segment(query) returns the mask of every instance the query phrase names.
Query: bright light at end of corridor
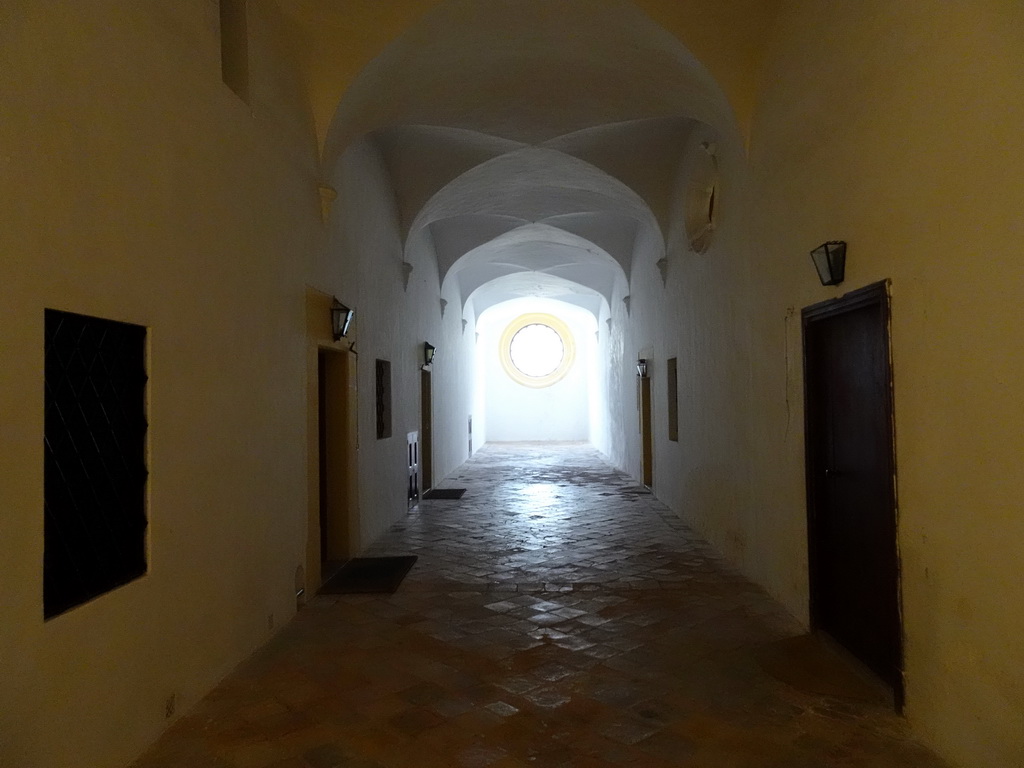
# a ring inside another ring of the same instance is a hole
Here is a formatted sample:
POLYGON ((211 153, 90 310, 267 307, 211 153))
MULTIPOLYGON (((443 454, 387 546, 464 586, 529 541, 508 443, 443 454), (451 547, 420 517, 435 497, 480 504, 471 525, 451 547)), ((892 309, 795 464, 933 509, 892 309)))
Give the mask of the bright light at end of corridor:
POLYGON ((508 376, 525 387, 538 388, 547 387, 561 380, 571 368, 575 357, 575 347, 573 337, 566 323, 551 314, 543 313, 529 313, 521 315, 509 324, 502 335, 499 348, 502 363, 508 376))
POLYGON ((549 326, 537 323, 526 326, 516 333, 510 344, 510 356, 515 367, 525 375, 533 377, 543 377, 552 374, 559 366, 565 354, 561 338, 557 332, 549 326))

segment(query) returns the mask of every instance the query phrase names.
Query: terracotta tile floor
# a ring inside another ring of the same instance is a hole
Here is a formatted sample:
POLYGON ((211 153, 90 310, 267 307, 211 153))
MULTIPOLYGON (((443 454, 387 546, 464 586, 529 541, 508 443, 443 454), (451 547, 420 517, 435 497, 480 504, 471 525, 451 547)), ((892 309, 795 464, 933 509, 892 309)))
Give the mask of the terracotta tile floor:
POLYGON ((418 554, 420 559, 396 595, 317 597, 266 647, 243 664, 133 765, 137 768, 365 768, 402 767, 521 768, 525 766, 688 766, 695 768, 941 767, 943 763, 907 736, 905 723, 886 705, 884 694, 828 646, 800 634, 800 626, 761 590, 724 565, 692 531, 631 479, 613 470, 589 446, 522 444, 488 446, 441 485, 469 489, 462 501, 424 501, 373 547, 372 554, 418 554))

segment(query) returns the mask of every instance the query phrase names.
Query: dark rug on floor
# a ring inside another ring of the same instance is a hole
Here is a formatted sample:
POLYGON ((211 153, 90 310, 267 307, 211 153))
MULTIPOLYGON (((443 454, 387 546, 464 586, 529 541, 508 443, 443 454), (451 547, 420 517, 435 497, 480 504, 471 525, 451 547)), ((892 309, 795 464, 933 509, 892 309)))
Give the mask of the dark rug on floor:
POLYGON ((417 556, 354 558, 350 560, 320 588, 319 594, 388 593, 394 593, 417 560, 417 556))
POLYGON ((434 488, 422 495, 424 499, 447 499, 454 500, 461 499, 466 490, 465 488, 434 488))

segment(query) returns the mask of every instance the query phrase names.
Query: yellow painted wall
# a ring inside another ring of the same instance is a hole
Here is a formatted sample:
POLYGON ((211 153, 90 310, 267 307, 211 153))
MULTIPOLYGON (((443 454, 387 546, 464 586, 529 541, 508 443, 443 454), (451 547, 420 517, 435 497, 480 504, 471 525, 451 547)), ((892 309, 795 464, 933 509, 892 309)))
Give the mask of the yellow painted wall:
MULTIPOLYGON (((379 158, 371 145, 357 147, 333 180, 346 207, 326 230, 321 224, 315 124, 322 139, 339 96, 363 66, 435 0, 346 3, 341 21, 310 31, 314 0, 282 3, 312 58, 293 68, 285 24, 271 0, 251 1, 252 99, 247 106, 220 82, 216 4, 207 0, 141 3, 12 0, 0 6, 0 409, 0 537, 6 553, 0 565, 0 759, 19 766, 122 766, 165 726, 164 700, 174 692, 181 712, 269 634, 268 615, 281 625, 294 609, 294 570, 317 557, 306 529, 314 521, 310 392, 319 332, 306 329, 306 283, 355 305, 365 323, 360 349, 362 538, 368 542, 403 512, 404 431, 418 426, 416 367, 424 339, 437 344, 435 415, 438 477, 462 460, 472 344, 452 295, 442 315, 436 278, 418 263, 408 287, 402 286, 400 232, 379 158), (50 622, 42 621, 42 313, 46 306, 145 324, 150 330, 150 572, 145 577, 50 622), (392 359, 397 380, 395 439, 371 440, 373 358, 392 359)), ((736 1, 736 24, 721 9, 703 17, 698 3, 637 3, 687 43, 721 82, 743 126, 754 97, 763 26, 769 41, 750 134, 751 168, 732 139, 723 149, 723 227, 709 253, 696 258, 670 226, 667 286, 652 263, 637 266, 631 315, 615 300, 617 357, 627 387, 634 355, 702 355, 689 375, 693 431, 679 444, 656 446, 654 487, 677 508, 707 510, 701 529, 799 615, 807 614, 799 308, 847 290, 891 277, 909 718, 917 733, 963 767, 1024 764, 1024 587, 1020 575, 1024 367, 1018 347, 1024 268, 1018 251, 1023 187, 1024 9, 1010 0, 832 3, 787 1, 771 26, 774 5, 736 1), (818 286, 806 254, 811 247, 834 237, 850 242, 848 280, 839 291, 818 286)), ((655 415, 665 395, 655 378, 655 415)))
POLYGON ((1020 326, 1024 273, 1020 243, 1024 181, 1024 7, 1010 0, 895 3, 874 1, 857 3, 786 2, 771 43, 750 140, 756 190, 755 315, 755 385, 757 457, 753 488, 763 488, 759 550, 749 556, 748 567, 793 607, 804 605, 803 483, 799 316, 787 323, 787 315, 804 306, 884 278, 891 278, 900 538, 906 647, 907 715, 916 732, 958 765, 980 767, 1024 765, 1024 581, 1021 577, 1024 428, 1024 371, 1020 326), (820 288, 806 252, 828 238, 849 242, 847 280, 839 290, 820 288), (788 382, 780 351, 789 348, 788 382))
POLYGON ((295 610, 294 575, 304 556, 306 495, 303 265, 320 237, 314 132, 279 39, 272 6, 251 2, 252 106, 242 103, 220 80, 216 3, 205 0, 142 3, 11 0, 0 7, 0 434, 0 533, 4 554, 0 562, 0 764, 27 768, 123 766, 166 726, 165 699, 175 693, 180 714, 242 658, 268 638, 270 613, 279 628, 295 610), (149 326, 149 574, 47 623, 42 616, 43 492, 43 311, 47 306, 149 326))
POLYGON ((656 22, 679 39, 709 71, 732 105, 741 132, 745 135, 748 131, 756 97, 758 79, 763 62, 765 44, 779 6, 779 0, 734 0, 730 2, 681 2, 677 0, 634 0, 636 4, 656 22))

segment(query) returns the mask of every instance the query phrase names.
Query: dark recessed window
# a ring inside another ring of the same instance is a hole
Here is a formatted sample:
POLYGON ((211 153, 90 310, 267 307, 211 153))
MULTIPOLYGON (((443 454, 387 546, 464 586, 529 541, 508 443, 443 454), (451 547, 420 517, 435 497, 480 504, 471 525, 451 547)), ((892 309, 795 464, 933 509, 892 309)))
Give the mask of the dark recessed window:
POLYGON ((377 359, 376 364, 376 431, 377 439, 383 439, 392 437, 392 409, 391 386, 391 366, 389 361, 377 359))
POLYGON ((223 82, 230 87, 245 103, 249 102, 249 64, 247 15, 246 0, 220 0, 220 33, 222 76, 223 82))
POLYGON ((668 423, 668 437, 670 441, 678 441, 678 401, 677 362, 677 358, 669 358, 666 365, 667 375, 667 393, 668 401, 667 405, 668 423))
POLYGON ((44 617, 51 618, 143 575, 146 571, 146 481, 146 329, 140 326, 53 310, 45 310, 44 525, 44 617))

